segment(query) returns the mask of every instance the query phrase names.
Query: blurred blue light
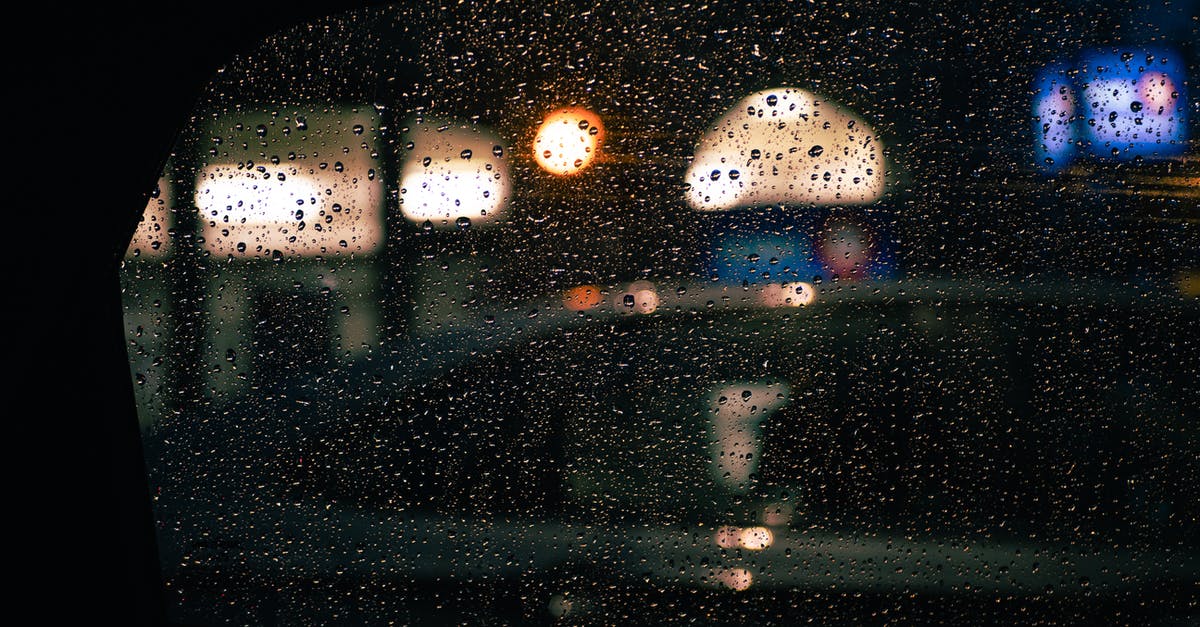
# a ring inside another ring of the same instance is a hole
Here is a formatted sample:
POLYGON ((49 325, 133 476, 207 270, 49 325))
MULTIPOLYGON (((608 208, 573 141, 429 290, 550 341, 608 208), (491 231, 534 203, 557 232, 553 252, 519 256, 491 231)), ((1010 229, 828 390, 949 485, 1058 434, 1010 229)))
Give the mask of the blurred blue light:
POLYGON ((1082 89, 1086 122, 1084 137, 1093 155, 1128 161, 1140 157, 1149 160, 1182 155, 1186 147, 1186 95, 1184 89, 1185 74, 1180 55, 1164 49, 1144 49, 1139 51, 1093 52, 1084 56, 1077 80, 1082 89))
POLYGON ((841 280, 887 280, 900 276, 895 241, 885 228, 860 215, 851 217, 843 216, 822 220, 814 216, 793 219, 784 224, 749 226, 728 221, 715 231, 704 264, 705 275, 721 283, 758 285, 783 282, 829 280, 836 276, 841 280))
POLYGON ((1033 111, 1033 131, 1035 139, 1035 156, 1037 165, 1048 171, 1055 172, 1066 166, 1074 155, 1076 138, 1075 121, 1079 110, 1075 89, 1064 65, 1055 65, 1042 70, 1036 81, 1033 111))

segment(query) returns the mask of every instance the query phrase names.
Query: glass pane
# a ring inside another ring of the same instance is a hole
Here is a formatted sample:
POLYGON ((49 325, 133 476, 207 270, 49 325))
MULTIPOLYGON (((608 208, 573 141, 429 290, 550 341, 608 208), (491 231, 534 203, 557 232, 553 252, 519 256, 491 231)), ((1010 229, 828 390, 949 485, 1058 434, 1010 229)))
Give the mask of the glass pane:
POLYGON ((336 16, 281 33, 228 64, 213 80, 176 146, 124 263, 123 283, 131 373, 136 385, 170 614, 177 623, 454 623, 741 624, 938 622, 1187 624, 1198 620, 1200 426, 1200 160, 1196 146, 1197 21, 1182 5, 1115 3, 1040 7, 1010 1, 962 12, 890 3, 721 6, 619 2, 588 10, 528 3, 380 8, 336 16))

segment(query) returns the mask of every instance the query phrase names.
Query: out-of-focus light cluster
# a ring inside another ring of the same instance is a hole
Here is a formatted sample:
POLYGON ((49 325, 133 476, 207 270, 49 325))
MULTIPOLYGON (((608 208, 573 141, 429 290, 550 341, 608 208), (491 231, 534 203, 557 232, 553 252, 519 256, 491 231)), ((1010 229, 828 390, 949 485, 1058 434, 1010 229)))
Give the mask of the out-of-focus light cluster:
POLYGON ((763 286, 760 296, 760 304, 766 307, 799 307, 808 305, 816 300, 816 292, 812 284, 805 282, 790 282, 788 283, 770 284, 763 286))
POLYGON ((766 527, 760 526, 748 527, 722 526, 714 533, 714 543, 721 548, 742 548, 755 551, 762 550, 770 547, 774 540, 773 532, 766 527))

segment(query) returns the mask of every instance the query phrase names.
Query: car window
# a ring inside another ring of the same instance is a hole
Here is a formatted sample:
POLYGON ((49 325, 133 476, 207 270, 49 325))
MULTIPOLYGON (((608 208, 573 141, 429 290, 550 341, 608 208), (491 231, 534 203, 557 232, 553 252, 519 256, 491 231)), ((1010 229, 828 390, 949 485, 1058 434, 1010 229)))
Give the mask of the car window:
POLYGON ((617 2, 589 8, 516 2, 488 6, 419 4, 362 10, 297 25, 228 62, 206 87, 146 207, 121 269, 126 328, 170 620, 180 623, 744 624, 938 622, 1183 624, 1198 619, 1200 354, 1200 161, 1196 148, 1197 14, 1172 3, 1073 3, 1053 8, 1008 1, 967 13, 917 5, 846 3, 764 6, 617 2))

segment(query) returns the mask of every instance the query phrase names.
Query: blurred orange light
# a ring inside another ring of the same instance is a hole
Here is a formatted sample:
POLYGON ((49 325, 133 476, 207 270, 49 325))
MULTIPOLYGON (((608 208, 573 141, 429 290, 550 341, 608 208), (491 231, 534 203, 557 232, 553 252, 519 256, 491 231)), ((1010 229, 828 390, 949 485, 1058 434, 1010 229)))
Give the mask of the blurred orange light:
POLYGON ((534 157, 539 166, 548 172, 562 176, 574 175, 587 168, 594 159, 604 138, 604 129, 598 115, 583 108, 566 108, 554 112, 547 116, 538 131, 533 144, 534 157))
POLYGON ((739 537, 739 545, 744 548, 751 550, 762 550, 769 547, 773 542, 773 535, 771 531, 765 527, 750 527, 741 530, 739 537))
POLYGON ((1178 282, 1180 290, 1183 295, 1195 298, 1200 296, 1200 269, 1190 269, 1180 273, 1178 282))
POLYGON ((603 299, 598 286, 592 285, 583 285, 569 289, 563 293, 563 303, 565 308, 572 311, 582 311, 590 309, 602 303, 603 299))

